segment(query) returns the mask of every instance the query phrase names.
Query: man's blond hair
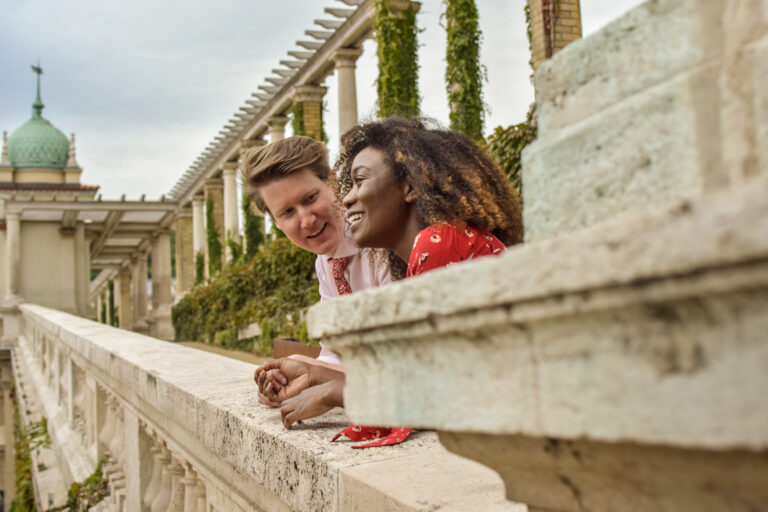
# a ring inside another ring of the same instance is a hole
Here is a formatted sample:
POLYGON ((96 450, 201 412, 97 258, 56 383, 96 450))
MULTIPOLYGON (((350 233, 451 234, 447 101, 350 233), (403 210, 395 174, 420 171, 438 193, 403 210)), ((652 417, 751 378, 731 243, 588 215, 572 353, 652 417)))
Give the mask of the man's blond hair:
POLYGON ((268 209, 260 193, 261 188, 270 183, 293 173, 306 169, 316 175, 321 181, 327 182, 330 171, 328 161, 327 150, 324 144, 306 136, 294 136, 260 147, 253 148, 246 153, 244 160, 244 183, 247 187, 254 202, 262 213, 267 213, 268 209))

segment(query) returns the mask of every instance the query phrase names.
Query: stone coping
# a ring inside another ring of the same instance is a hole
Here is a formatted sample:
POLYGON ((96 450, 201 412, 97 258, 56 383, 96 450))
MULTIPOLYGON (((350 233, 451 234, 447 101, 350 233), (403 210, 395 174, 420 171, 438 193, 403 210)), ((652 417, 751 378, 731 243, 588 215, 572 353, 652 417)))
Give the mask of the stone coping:
POLYGON ((768 447, 768 415, 763 396, 768 384, 766 373, 768 314, 768 177, 762 176, 736 188, 668 206, 625 215, 581 231, 512 248, 505 255, 441 269, 413 279, 313 306, 308 313, 309 335, 321 338, 342 357, 347 372, 346 407, 354 421, 381 424, 406 424, 451 431, 634 442, 714 449, 738 447, 757 449, 768 447))
MULTIPOLYGON (((225 477, 224 466, 234 471, 231 485, 253 504, 264 507, 264 496, 248 496, 264 489, 284 502, 278 509, 313 510, 355 510, 349 505, 370 499, 381 504, 376 510, 420 510, 426 505, 443 507, 473 496, 477 503, 490 510, 513 510, 517 506, 505 501, 502 482, 491 470, 446 452, 432 432, 420 432, 405 444, 383 449, 351 450, 349 442, 329 443, 333 434, 348 425, 348 419, 339 409, 289 430, 283 429, 278 411, 259 405, 252 375, 255 366, 214 354, 207 353, 109 326, 41 306, 25 304, 20 306, 27 334, 33 324, 50 339, 58 340, 58 348, 147 422, 170 444, 192 458, 202 474, 219 473, 219 478, 225 477), (398 490, 386 485, 390 478, 402 477, 405 466, 414 466, 414 481, 422 480, 426 490, 417 503, 407 489, 398 490), (440 479, 442 474, 453 474, 453 492, 437 486, 432 492, 427 482, 440 479)), ((20 341, 30 351, 28 335, 20 341)))

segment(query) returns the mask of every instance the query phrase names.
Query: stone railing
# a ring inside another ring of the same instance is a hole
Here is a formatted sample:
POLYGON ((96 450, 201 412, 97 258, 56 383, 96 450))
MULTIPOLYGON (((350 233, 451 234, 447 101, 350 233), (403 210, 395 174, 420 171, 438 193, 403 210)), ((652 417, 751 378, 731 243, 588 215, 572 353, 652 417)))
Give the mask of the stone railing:
POLYGON ((109 458, 105 467, 111 494, 99 507, 106 510, 242 511, 259 510, 355 511, 360 510, 423 510, 430 507, 446 510, 525 510, 505 500, 500 479, 488 469, 444 451, 433 432, 419 432, 408 443, 384 449, 352 450, 349 443, 328 443, 333 434, 349 423, 341 411, 332 412, 288 431, 281 425, 279 412, 257 404, 252 365, 133 333, 39 306, 21 304, 21 332, 14 351, 16 378, 25 399, 25 408, 38 407, 47 418, 61 481, 56 487, 49 481, 46 488, 64 488, 91 475, 98 461, 109 458))

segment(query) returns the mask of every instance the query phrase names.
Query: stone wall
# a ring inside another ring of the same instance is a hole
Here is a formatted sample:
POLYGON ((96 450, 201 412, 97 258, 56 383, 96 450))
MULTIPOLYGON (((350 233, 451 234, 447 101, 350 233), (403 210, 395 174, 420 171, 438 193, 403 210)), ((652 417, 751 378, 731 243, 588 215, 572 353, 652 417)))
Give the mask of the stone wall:
POLYGON ((484 510, 525 512, 523 508, 505 501, 500 478, 487 468, 445 452, 432 432, 419 432, 407 443, 386 449, 352 450, 349 442, 329 443, 333 434, 349 424, 342 411, 335 411, 287 431, 283 428, 278 411, 257 404, 252 365, 158 340, 38 306, 21 305, 23 329, 13 354, 17 364, 16 378, 30 407, 48 418, 55 456, 47 465, 57 467, 61 482, 48 484, 62 490, 90 475, 99 459, 109 455, 110 507, 125 510, 147 510, 146 504, 156 502, 152 509, 190 510, 188 500, 202 501, 205 510, 228 511, 279 510, 375 511, 436 509, 460 511, 475 507, 484 510))

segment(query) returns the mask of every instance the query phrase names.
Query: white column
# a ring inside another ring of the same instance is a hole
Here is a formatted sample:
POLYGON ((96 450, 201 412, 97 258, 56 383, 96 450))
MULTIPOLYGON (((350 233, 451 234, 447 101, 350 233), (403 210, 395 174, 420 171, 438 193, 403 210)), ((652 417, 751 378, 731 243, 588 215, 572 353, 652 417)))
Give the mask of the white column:
POLYGON ((338 89, 338 112, 339 134, 342 135, 357 124, 358 119, 356 85, 356 79, 355 75, 356 61, 362 53, 362 49, 348 48, 343 48, 336 51, 333 56, 334 63, 337 75, 338 89))
POLYGON ((166 512, 171 499, 171 474, 169 470, 172 459, 170 451, 164 446, 162 446, 159 460, 162 470, 161 483, 158 493, 153 501, 151 508, 151 512, 166 512))
MULTIPOLYGON (((226 163, 222 171, 223 183, 224 231, 225 229, 225 240, 230 239, 236 242, 240 242, 238 215, 238 210, 239 204, 236 186, 236 175, 237 163, 226 163)), ((233 258, 228 244, 226 244, 225 253, 225 261, 228 262, 233 258)))
POLYGON ((195 196, 192 201, 193 209, 193 247, 195 255, 195 259, 198 253, 205 254, 206 248, 206 241, 204 221, 204 198, 201 196, 195 196))
POLYGON ((75 253, 74 263, 75 267, 74 277, 75 281, 75 301, 76 311, 79 316, 87 316, 87 301, 89 276, 86 267, 86 254, 87 248, 85 238, 85 226, 83 222, 77 222, 75 226, 75 233, 74 237, 75 253))
POLYGON ((269 140, 271 144, 272 143, 284 139, 285 135, 284 133, 285 127, 288 121, 288 118, 283 116, 277 116, 267 119, 269 140))
POLYGON ((138 332, 147 332, 148 326, 146 321, 147 313, 147 263, 146 265, 147 256, 146 252, 141 251, 138 255, 132 266, 132 287, 134 311, 133 309, 134 319, 132 330, 138 332))
POLYGON ((168 512, 184 512, 185 494, 185 486, 182 482, 185 472, 184 468, 177 458, 173 456, 173 460, 169 470, 171 477, 171 498, 168 506, 166 510, 168 512))
POLYGON ((21 243, 20 236, 20 214, 17 212, 10 212, 6 211, 6 279, 5 300, 6 304, 13 305, 17 305, 21 299, 19 296, 20 280, 21 243))
POLYGON ((170 236, 169 231, 165 230, 159 233, 153 242, 152 251, 152 302, 153 306, 152 315, 151 335, 164 340, 173 340, 174 332, 171 320, 171 310, 173 299, 171 291, 171 269, 170 236))
POLYGON ((184 486, 184 512, 197 512, 197 499, 196 488, 198 484, 197 476, 188 463, 185 467, 185 475, 181 480, 181 482, 184 486))

